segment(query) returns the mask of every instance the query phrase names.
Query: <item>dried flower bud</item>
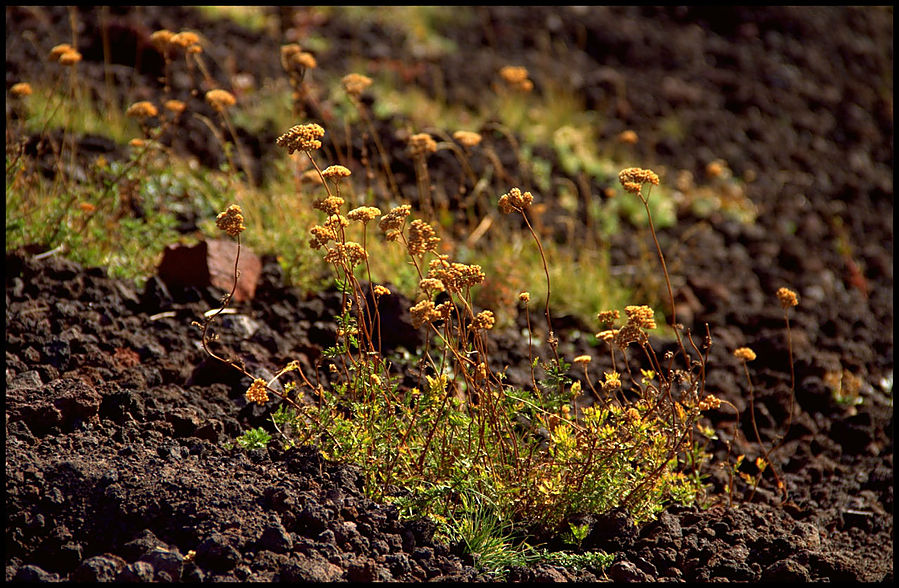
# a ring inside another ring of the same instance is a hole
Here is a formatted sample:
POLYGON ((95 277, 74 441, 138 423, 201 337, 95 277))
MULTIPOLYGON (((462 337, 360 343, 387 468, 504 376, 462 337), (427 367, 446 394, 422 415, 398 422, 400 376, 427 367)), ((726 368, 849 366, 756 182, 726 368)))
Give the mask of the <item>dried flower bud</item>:
POLYGON ((376 285, 374 288, 374 292, 375 296, 385 296, 390 294, 390 290, 386 287, 382 285, 376 285))
POLYGON ((492 329, 495 323, 495 318, 492 312, 493 311, 485 310, 478 313, 474 318, 471 325, 474 330, 488 330, 492 329))
POLYGON ((411 205, 402 205, 393 209, 386 214, 382 216, 379 222, 379 228, 389 240, 395 240, 404 226, 406 217, 408 217, 411 211, 411 205))
POLYGON ((524 291, 524 292, 519 293, 519 300, 521 303, 528 304, 530 300, 530 296, 529 292, 524 291))
POLYGON ((73 48, 70 44, 66 43, 62 43, 55 46, 51 49, 49 56, 49 61, 58 61, 61 56, 65 53, 73 50, 73 48))
POLYGON ((168 47, 174 34, 171 30, 163 29, 153 32, 150 36, 151 42, 157 50, 164 53, 168 47))
POLYGON ((533 197, 530 192, 526 192, 522 193, 519 188, 514 187, 508 193, 501 196, 498 203, 500 210, 505 214, 509 214, 515 211, 522 211, 528 208, 533 203, 533 197))
POLYGON ((330 216, 339 214, 340 209, 344 202, 343 198, 335 196, 328 196, 328 197, 314 201, 313 204, 313 208, 321 211, 330 216))
POLYGON ((431 225, 419 219, 415 219, 410 225, 409 231, 408 250, 411 255, 421 255, 428 251, 435 251, 440 241, 440 239, 431 225))
POLYGON ((579 355, 572 360, 574 364, 580 366, 585 367, 592 361, 592 357, 589 355, 579 355))

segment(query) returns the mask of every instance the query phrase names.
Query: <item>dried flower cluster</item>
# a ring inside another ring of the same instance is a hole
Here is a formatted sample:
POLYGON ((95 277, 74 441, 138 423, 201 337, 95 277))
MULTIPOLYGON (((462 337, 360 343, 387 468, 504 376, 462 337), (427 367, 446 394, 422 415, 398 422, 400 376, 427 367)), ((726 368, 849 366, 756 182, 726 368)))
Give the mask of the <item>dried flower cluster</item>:
POLYGON ((82 60, 82 54, 66 42, 55 46, 51 50, 49 58, 52 61, 56 61, 62 65, 67 66, 71 66, 76 64, 82 60))
POLYGON ((353 267, 367 260, 367 252, 359 243, 348 241, 345 243, 335 243, 334 247, 328 251, 324 258, 328 262, 340 265, 346 265, 353 267))
POLYGON ((448 256, 442 255, 438 255, 436 259, 431 260, 427 277, 439 279, 444 285, 447 291, 452 292, 460 292, 468 288, 481 284, 485 280, 485 275, 479 265, 471 265, 455 262, 448 262, 448 256))
POLYGON ((306 152, 318 149, 322 146, 320 139, 324 136, 325 132, 321 126, 315 123, 299 125, 293 126, 276 140, 277 145, 288 149, 288 153, 291 154, 297 150, 306 152))
POLYGON ((754 351, 747 347, 741 347, 734 350, 733 354, 736 358, 746 362, 752 361, 756 359, 756 355, 754 351))
POLYGON ((322 175, 326 178, 334 180, 338 180, 341 178, 348 177, 351 175, 351 171, 344 166, 340 165, 331 165, 322 171, 322 175))
POLYGON ((459 130, 453 133, 453 138, 464 147, 469 148, 476 146, 482 141, 482 136, 478 133, 470 131, 459 130))
POLYGON ((411 205, 402 205, 393 209, 383 216, 379 222, 379 228, 385 234, 385 238, 389 241, 393 241, 397 239, 401 233, 403 227, 405 223, 405 219, 409 216, 411 209, 411 205))
POLYGON ((436 152, 437 148, 437 144, 429 134, 425 133, 418 133, 409 137, 408 141, 410 153, 413 157, 423 157, 430 153, 436 152))
POLYGON ((236 237, 247 228, 243 225, 244 219, 240 206, 236 205, 230 205, 226 210, 218 215, 216 221, 216 226, 221 230, 227 233, 229 236, 236 237))
POLYGON ((617 310, 611 310, 601 311, 597 316, 599 323, 602 328, 607 328, 611 326, 619 319, 620 315, 619 311, 617 310))
POLYGON ((266 382, 264 380, 257 378, 252 383, 248 390, 246 391, 245 396, 246 400, 250 403, 256 403, 263 406, 269 399, 266 382))
POLYGON ((342 77, 342 84, 347 94, 357 99, 362 93, 366 89, 372 84, 372 79, 360 74, 352 73, 342 77))
POLYGON ((347 218, 352 221, 359 222, 365 224, 372 221, 377 217, 381 215, 380 209, 376 207, 366 206, 361 206, 352 210, 347 214, 347 218))
POLYGON ((213 89, 206 93, 205 98, 211 107, 218 112, 223 112, 228 108, 236 104, 236 100, 235 96, 226 90, 218 89, 213 89))
POLYGON ((409 231, 408 250, 411 255, 421 255, 429 251, 435 251, 441 239, 436 236, 436 232, 432 226, 420 219, 416 219, 410 224, 409 231))
POLYGON ((782 287, 777 290, 776 295, 781 304, 784 309, 788 309, 790 307, 798 305, 798 297, 795 292, 785 287, 782 287))
POLYGON ((21 97, 28 96, 32 94, 32 88, 29 83, 24 82, 20 82, 15 84, 11 87, 9 91, 12 96, 17 97, 21 97))
POLYGON ((622 169, 619 173, 619 181, 627 192, 636 194, 641 192, 643 183, 649 183, 653 185, 659 185, 659 177, 652 170, 634 167, 622 169))
POLYGON ((530 92, 533 88, 533 83, 528 77, 528 71, 525 67, 517 66, 505 66, 500 69, 500 77, 509 85, 518 90, 525 92, 530 92))
POLYGON ((516 211, 522 211, 528 208, 533 203, 533 197, 530 192, 526 192, 522 193, 519 188, 514 187, 508 193, 501 196, 498 203, 501 211, 505 214, 509 214, 516 211))
POLYGON ((472 329, 479 330, 488 330, 492 329, 495 323, 495 317, 491 310, 483 310, 476 315, 472 321, 471 325, 472 329))
POLYGON ((165 102, 164 107, 168 110, 176 114, 176 115, 182 113, 186 108, 185 103, 179 100, 172 99, 165 102))
POLYGON ((625 130, 618 134, 617 138, 618 142, 626 144, 636 144, 638 141, 638 136, 636 132, 632 130, 625 130))
POLYGON ((302 76, 305 69, 313 69, 317 67, 317 62, 314 56, 310 53, 303 51, 299 44, 293 43, 281 47, 281 63, 284 70, 290 74, 302 76))
POLYGON ((129 106, 129 107, 126 111, 126 116, 141 119, 151 118, 157 116, 158 111, 155 105, 148 101, 139 101, 129 106))
POLYGON ((313 208, 321 211, 330 216, 333 215, 338 215, 341 207, 344 203, 344 199, 336 196, 329 196, 324 198, 315 200, 313 203, 313 208))

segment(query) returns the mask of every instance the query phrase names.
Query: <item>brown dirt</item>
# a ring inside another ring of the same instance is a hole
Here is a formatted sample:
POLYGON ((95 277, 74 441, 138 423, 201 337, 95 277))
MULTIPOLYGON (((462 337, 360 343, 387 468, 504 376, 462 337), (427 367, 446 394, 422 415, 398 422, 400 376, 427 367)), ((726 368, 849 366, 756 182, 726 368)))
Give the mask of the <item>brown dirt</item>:
MULTIPOLYGON (((756 176, 744 189, 760 213, 752 224, 682 211, 676 224, 659 235, 675 274, 680 321, 701 334, 708 322, 714 341, 707 387, 737 407, 748 424, 748 388, 730 351, 746 344, 759 353, 753 367, 758 424, 766 440, 779 435, 788 416, 790 375, 782 317, 772 293, 785 284, 801 294, 791 322, 797 387, 792 426, 774 460, 791 498, 782 505, 767 478, 752 499, 706 510, 672 507, 656 521, 638 529, 620 514, 584 515, 593 529, 583 546, 615 552, 616 561, 606 572, 546 566, 511 570, 509 580, 718 581, 893 581, 893 183, 892 10, 883 8, 479 8, 480 26, 443 31, 461 50, 443 59, 410 56, 408 43, 391 31, 299 9, 294 24, 361 47, 382 64, 408 72, 409 82, 431 91, 446 87, 448 101, 473 104, 500 66, 513 62, 530 68, 538 91, 552 76, 569 86, 606 120, 599 134, 609 140, 628 127, 641 137, 633 165, 691 171, 700 178, 708 162, 723 157, 737 177, 756 176), (844 369, 860 379, 862 404, 851 408, 836 403, 825 380, 844 369), (684 132, 678 137, 660 133, 658 119, 675 114, 684 132)), ((365 498, 356 467, 328 463, 313 450, 226 450, 222 444, 248 428, 266 424, 269 410, 247 405, 242 394, 248 384, 205 358, 189 323, 219 300, 216 289, 170 291, 154 276, 141 288, 59 258, 18 251, 6 255, 6 580, 351 580, 485 580, 459 546, 435 543, 433 523, 400 521, 395 508, 365 498)), ((268 257, 256 297, 221 322, 222 343, 262 374, 299 357, 308 368, 332 336, 336 296, 283 287, 277 264, 268 257)), ((159 56, 145 43, 152 30, 193 28, 216 40, 209 51, 213 75, 227 87, 229 67, 250 68, 258 82, 281 75, 276 38, 205 21, 190 9, 113 8, 109 30, 117 75, 132 81, 136 62, 144 76, 122 103, 158 91, 159 56)), ((7 85, 47 75, 49 47, 72 38, 64 8, 6 8, 7 85)), ((103 53, 96 11, 80 11, 81 74, 103 89, 103 53)), ((221 153, 203 126, 190 123, 170 140, 178 152, 218 166, 221 153)), ((615 265, 637 265, 646 232, 625 225, 612 246, 615 265)), ((497 362, 516 365, 526 354, 518 337, 496 333, 497 362)), ((261 178, 279 128, 266 136, 246 137, 261 178)), ((566 355, 590 351, 574 321, 560 331, 566 355)), ((432 161, 433 180, 454 195, 459 168, 432 161)), ((339 44, 317 56, 322 70, 345 71, 347 57, 339 44)), ((81 142, 116 158, 121 148, 86 137, 81 142)), ((735 420, 723 409, 711 417, 724 436, 735 420)), ((415 186, 411 170, 395 170, 404 186, 415 186)), ((719 494, 726 481, 716 469, 710 479, 719 494)), ((751 457, 760 450, 749 442, 740 447, 751 457)), ((555 534, 538 538, 559 547, 555 534)))

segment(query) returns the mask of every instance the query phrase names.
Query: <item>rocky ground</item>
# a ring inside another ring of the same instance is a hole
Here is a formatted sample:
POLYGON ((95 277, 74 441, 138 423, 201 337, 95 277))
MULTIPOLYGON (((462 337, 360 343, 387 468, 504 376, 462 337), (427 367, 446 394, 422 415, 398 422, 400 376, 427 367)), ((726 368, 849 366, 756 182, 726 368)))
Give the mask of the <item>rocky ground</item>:
MULTIPOLYGON (((673 271, 680 322, 700 333, 708 323, 714 341, 708 387, 748 417, 748 388, 730 351, 746 344, 759 354, 753 365, 757 420, 766 439, 781 433, 789 413, 790 366, 776 289, 788 285, 801 296, 791 318, 796 384, 793 423, 774 460, 791 498, 784 505, 766 481, 752 498, 708 509, 672 507, 656 521, 639 528, 619 513, 590 517, 591 532, 582 546, 616 554, 606 571, 545 565, 509 570, 509 580, 766 581, 893 581, 893 181, 892 10, 884 8, 560 8, 479 8, 479 26, 443 31, 459 45, 458 53, 436 58, 409 52, 410 43, 382 28, 303 10, 286 16, 285 35, 309 30, 366 47, 371 58, 406 68, 411 82, 433 92, 439 70, 448 101, 471 105, 499 67, 511 62, 529 67, 538 90, 555 75, 603 115, 602 138, 630 128, 641 137, 634 165, 704 174, 708 163, 722 158, 736 177, 753 179, 743 189, 758 214, 751 224, 681 208, 677 223, 659 235, 673 271), (860 404, 838 403, 831 392, 835 381, 858 390, 860 404), (675 115, 681 131, 659 128, 658 120, 675 115)), ((489 580, 459 546, 436 543, 433 522, 401 520, 395 508, 365 498, 357 468, 326 462, 312 449, 243 451, 223 446, 244 430, 267 422, 267 412, 243 400, 247 382, 207 360, 190 323, 218 302, 215 288, 171 290, 153 276, 141 288, 36 249, 6 252, 6 580, 264 581, 489 580)), ((222 341, 254 369, 274 371, 298 356, 311 363, 333 335, 334 294, 304 292, 283 286, 277 263, 267 257, 256 296, 222 319, 222 341)), ((259 81, 280 75, 277 38, 206 21, 191 9, 118 9, 108 15, 117 68, 142 66, 148 88, 154 85, 160 61, 144 41, 156 29, 195 29, 215 39, 213 74, 225 76, 227 54, 240 55, 259 81)), ((72 37, 65 9, 7 7, 7 85, 44 75, 49 48, 72 37)), ((102 45, 97 13, 86 8, 79 17, 83 75, 103 85, 102 45)), ((171 139, 176 150, 216 166, 216 145, 202 129, 186 128, 171 139)), ((612 246, 614 264, 636 264, 646 232, 625 225, 612 246)), ((520 337, 496 333, 498 358, 522 358, 520 337)), ((249 146, 261 174, 280 128, 249 146)), ((565 354, 588 351, 574 324, 559 333, 565 354)), ((337 47, 318 55, 319 67, 342 71, 349 65, 337 47)), ((734 423, 733 410, 712 413, 712 424, 724 431, 734 423)), ((726 481, 717 470, 709 480, 719 494, 726 481)), ((436 163, 434 183, 451 179, 436 163)))

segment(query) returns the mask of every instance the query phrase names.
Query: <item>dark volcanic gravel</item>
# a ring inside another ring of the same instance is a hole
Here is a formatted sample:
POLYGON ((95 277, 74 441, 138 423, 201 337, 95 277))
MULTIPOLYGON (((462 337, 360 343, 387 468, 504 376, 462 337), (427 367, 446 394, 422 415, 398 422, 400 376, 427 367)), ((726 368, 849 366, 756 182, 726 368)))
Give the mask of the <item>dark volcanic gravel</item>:
MULTIPOLYGON (((481 8, 478 26, 441 31, 458 44, 459 52, 437 60, 408 55, 406 38, 337 13, 322 20, 295 18, 328 39, 354 39, 384 63, 397 60, 410 68, 410 83, 434 92, 438 69, 450 102, 473 104, 502 64, 527 65, 538 89, 551 79, 569 85, 605 122, 598 135, 611 142, 621 130, 632 129, 641 137, 632 164, 701 177, 710 162, 721 157, 738 178, 757 213, 754 223, 739 223, 719 211, 701 215, 685 208, 660 238, 675 279, 679 319, 698 333, 708 322, 714 343, 707 388, 740 410, 740 423, 748 423, 748 388, 730 351, 746 344, 760 356, 752 365, 759 427, 765 438, 775 437, 788 419, 790 376, 782 313, 773 294, 782 285, 798 291, 801 304, 791 316, 797 388, 792 427, 774 459, 791 497, 783 506, 766 479, 753 498, 707 509, 674 507, 639 529, 622 514, 585 515, 592 528, 582 547, 615 553, 610 568, 577 570, 548 565, 508 570, 511 581, 893 581, 893 120, 892 8, 707 7, 481 8), (862 403, 851 408, 834 402, 828 380, 844 370, 859 379, 862 403), (677 121, 677 134, 659 121, 677 121)), ((242 451, 224 446, 249 427, 266 425, 271 408, 248 405, 242 396, 249 382, 206 358, 192 323, 222 295, 214 289, 169 291, 153 276, 141 287, 56 257, 20 250, 6 254, 6 579, 10 581, 488 581, 459 546, 434 542, 434 522, 400 520, 396 508, 366 499, 356 467, 328 462, 313 448, 242 451)), ((331 317, 339 300, 330 292, 306 293, 282 285, 277 264, 267 256, 256 297, 221 319, 221 341, 253 371, 273 373, 293 358, 310 366, 335 332, 331 317)), ((216 41, 210 52, 213 75, 225 79, 226 54, 238 55, 260 81, 280 74, 278 39, 204 19, 191 8, 117 8, 110 13, 117 68, 132 68, 139 54, 148 94, 155 87, 159 56, 140 41, 159 28, 199 30, 216 41)), ((46 55, 52 45, 72 39, 66 9, 6 7, 7 86, 47 75, 46 55)), ((79 10, 84 77, 103 88, 102 55, 96 9, 79 10)), ((200 125, 182 129, 170 141, 177 152, 216 167, 221 153, 200 125)), ((624 224, 612 247, 615 266, 638 265, 647 232, 624 224)), ((498 331, 494 340, 499 363, 526 356, 519 338, 498 331)), ((559 332, 566 356, 591 351, 573 324, 559 332)), ((338 44, 316 56, 321 69, 344 72, 346 57, 338 44)), ((279 128, 250 148, 261 177, 279 128)), ((457 182, 458 166, 434 162, 433 182, 457 182)), ((712 413, 712 424, 724 431, 734 424, 733 410, 712 413)), ((96 139, 81 139, 113 158, 119 148, 96 139)), ((719 496, 726 481, 716 469, 709 479, 719 496)))

